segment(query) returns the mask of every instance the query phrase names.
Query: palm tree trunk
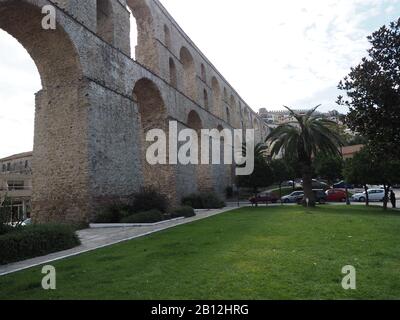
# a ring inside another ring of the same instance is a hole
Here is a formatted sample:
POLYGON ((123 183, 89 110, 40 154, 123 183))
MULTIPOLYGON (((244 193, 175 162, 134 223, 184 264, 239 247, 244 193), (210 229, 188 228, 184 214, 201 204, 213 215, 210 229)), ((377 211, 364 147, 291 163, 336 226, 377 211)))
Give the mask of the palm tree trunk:
POLYGON ((305 196, 305 197, 303 205, 306 206, 315 207, 315 197, 313 192, 312 183, 312 173, 311 166, 307 165, 304 166, 303 175, 303 188, 305 196))

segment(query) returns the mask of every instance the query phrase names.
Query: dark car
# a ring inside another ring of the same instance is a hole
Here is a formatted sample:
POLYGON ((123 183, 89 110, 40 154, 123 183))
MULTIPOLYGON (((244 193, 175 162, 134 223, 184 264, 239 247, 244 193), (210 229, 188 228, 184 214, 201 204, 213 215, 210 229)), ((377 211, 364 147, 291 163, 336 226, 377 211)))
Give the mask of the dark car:
POLYGON ((347 183, 344 181, 340 181, 340 182, 333 185, 333 189, 354 189, 354 185, 347 183))
POLYGON ((273 203, 277 203, 279 199, 276 195, 270 192, 266 192, 260 194, 255 197, 250 198, 249 200, 253 205, 257 205, 261 203, 266 203, 264 204, 273 203))
MULTIPOLYGON (((324 190, 320 189, 316 190, 315 188, 314 190, 312 190, 314 194, 315 200, 317 203, 321 204, 325 204, 327 201, 327 196, 324 190)), ((302 204, 305 199, 305 197, 304 197, 297 203, 302 204)))

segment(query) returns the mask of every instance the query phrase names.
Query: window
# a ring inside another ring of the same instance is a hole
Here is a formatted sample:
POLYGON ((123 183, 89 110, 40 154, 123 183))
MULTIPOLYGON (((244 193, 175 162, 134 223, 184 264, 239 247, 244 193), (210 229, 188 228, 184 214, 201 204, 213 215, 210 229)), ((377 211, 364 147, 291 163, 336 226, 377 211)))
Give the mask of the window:
POLYGON ((8 189, 10 191, 20 190, 24 190, 25 185, 24 182, 25 181, 7 181, 8 189))

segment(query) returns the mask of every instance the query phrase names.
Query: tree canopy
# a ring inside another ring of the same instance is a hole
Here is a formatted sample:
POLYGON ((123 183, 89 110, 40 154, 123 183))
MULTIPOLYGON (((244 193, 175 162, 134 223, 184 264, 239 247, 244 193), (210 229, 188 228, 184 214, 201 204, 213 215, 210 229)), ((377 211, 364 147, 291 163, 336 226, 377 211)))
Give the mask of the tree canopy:
POLYGON ((352 69, 349 75, 340 82, 338 87, 346 92, 346 96, 339 96, 338 104, 349 107, 350 111, 346 119, 347 123, 352 130, 361 134, 369 140, 372 148, 384 155, 398 158, 400 154, 400 112, 400 19, 387 26, 384 26, 367 38, 372 46, 368 51, 368 57, 362 59, 361 63, 352 69))

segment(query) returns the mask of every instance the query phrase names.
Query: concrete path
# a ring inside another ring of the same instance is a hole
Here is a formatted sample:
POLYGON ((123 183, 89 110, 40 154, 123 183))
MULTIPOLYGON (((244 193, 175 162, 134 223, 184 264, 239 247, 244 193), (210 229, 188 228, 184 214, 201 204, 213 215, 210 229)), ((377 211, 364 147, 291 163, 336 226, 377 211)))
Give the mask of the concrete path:
POLYGON ((36 258, 23 261, 2 266, 0 266, 0 276, 16 272, 33 267, 53 262, 59 260, 74 256, 108 246, 127 241, 145 236, 181 225, 204 219, 213 216, 236 209, 235 207, 227 206, 229 207, 219 210, 196 210, 197 215, 195 217, 168 222, 155 226, 120 228, 88 229, 77 231, 82 244, 76 248, 36 258))

